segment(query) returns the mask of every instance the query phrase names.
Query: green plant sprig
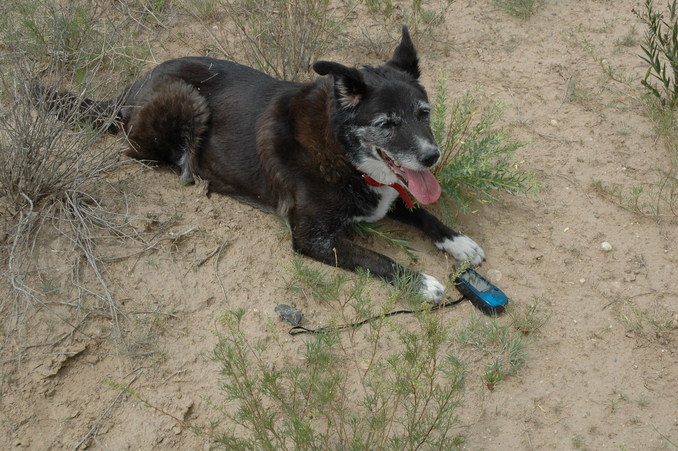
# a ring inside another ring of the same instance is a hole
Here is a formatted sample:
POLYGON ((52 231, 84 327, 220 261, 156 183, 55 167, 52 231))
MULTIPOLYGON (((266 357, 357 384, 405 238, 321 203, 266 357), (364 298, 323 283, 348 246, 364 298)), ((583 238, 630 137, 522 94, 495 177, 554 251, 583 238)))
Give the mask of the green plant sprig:
POLYGON ((643 12, 633 11, 647 27, 641 46, 643 53, 640 58, 649 66, 641 83, 654 96, 658 98, 663 106, 673 108, 678 105, 678 19, 677 0, 674 0, 668 4, 668 18, 663 14, 656 11, 652 0, 646 0, 643 12), (659 84, 651 83, 654 78, 659 84))
POLYGON ((443 189, 443 201, 439 203, 446 220, 450 223, 454 223, 454 214, 450 204, 454 204, 457 210, 467 212, 474 201, 487 202, 495 200, 501 191, 513 194, 528 192, 537 186, 532 174, 520 169, 514 157, 515 153, 523 144, 513 139, 501 128, 496 125, 502 114, 501 104, 495 103, 481 107, 478 97, 478 90, 468 92, 449 110, 447 106, 448 96, 445 77, 441 75, 437 84, 431 122, 432 129, 441 149, 442 154, 441 161, 434 172, 443 189))
POLYGON ((354 223, 352 229, 358 236, 363 238, 370 236, 375 236, 383 241, 400 249, 414 262, 418 261, 418 256, 414 253, 418 251, 410 245, 410 241, 404 238, 400 238, 394 235, 398 232, 396 230, 383 229, 383 224, 373 223, 354 223))

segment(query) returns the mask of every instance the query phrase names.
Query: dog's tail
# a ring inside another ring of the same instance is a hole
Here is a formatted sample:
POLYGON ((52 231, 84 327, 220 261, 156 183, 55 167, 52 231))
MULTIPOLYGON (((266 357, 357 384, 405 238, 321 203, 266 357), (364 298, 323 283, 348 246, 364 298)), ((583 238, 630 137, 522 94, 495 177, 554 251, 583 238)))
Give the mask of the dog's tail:
POLYGON ((146 96, 140 106, 129 111, 129 117, 125 117, 126 122, 125 129, 130 146, 126 154, 133 158, 173 163, 182 169, 181 182, 187 184, 193 182, 193 169, 196 156, 208 129, 211 116, 207 100, 191 85, 180 79, 162 79, 155 83, 151 94, 146 96))
POLYGON ((66 91, 44 86, 34 81, 31 85, 30 94, 36 107, 51 114, 68 123, 79 122, 88 123, 97 128, 103 129, 110 133, 115 134, 120 130, 120 106, 118 101, 97 101, 66 91))
POLYGON ((193 169, 195 157, 208 129, 211 116, 206 99, 190 84, 178 79, 165 78, 157 80, 153 83, 152 88, 146 91, 135 91, 136 95, 129 95, 129 89, 115 100, 103 101, 94 100, 70 92, 32 83, 30 95, 37 108, 54 115, 68 123, 85 122, 113 134, 124 131, 130 148, 125 152, 127 156, 137 159, 171 163, 180 166, 182 170, 181 178, 184 183, 193 182, 193 169))

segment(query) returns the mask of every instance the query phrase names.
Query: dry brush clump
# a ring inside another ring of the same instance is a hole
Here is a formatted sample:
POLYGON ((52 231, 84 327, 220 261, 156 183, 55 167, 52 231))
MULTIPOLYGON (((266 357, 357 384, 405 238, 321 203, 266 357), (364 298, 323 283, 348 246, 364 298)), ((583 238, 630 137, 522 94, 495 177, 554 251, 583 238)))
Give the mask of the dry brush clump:
POLYGON ((24 58, 6 57, 3 61, 3 71, 0 75, 0 168, 0 210, 2 218, 0 234, 0 276, 12 294, 0 299, 0 315, 5 326, 16 325, 31 304, 50 309, 48 298, 55 287, 63 284, 57 278, 68 278, 69 287, 62 292, 69 301, 60 300, 59 304, 99 311, 118 323, 119 312, 107 282, 100 245, 103 240, 133 235, 125 214, 125 195, 115 196, 107 192, 106 174, 121 164, 114 141, 101 138, 114 119, 112 115, 96 128, 80 122, 81 115, 87 112, 80 105, 83 94, 73 95, 73 103, 54 104, 51 91, 36 88, 36 80, 55 67, 45 69, 24 58))
POLYGON ((115 240, 139 237, 130 224, 128 196, 110 173, 122 164, 115 140, 103 137, 115 120, 113 112, 107 113, 94 125, 82 122, 84 116, 102 113, 84 101, 87 95, 101 97, 116 91, 141 70, 147 50, 135 42, 140 25, 129 17, 119 14, 120 3, 108 4, 92 0, 58 1, 17 0, 3 5, 0 17, 0 34, 3 43, 0 49, 0 255, 0 332, 10 331, 21 325, 32 327, 23 322, 31 307, 49 312, 72 328, 71 317, 95 314, 110 319, 115 336, 122 336, 121 312, 111 291, 106 259, 115 240), (75 93, 61 101, 53 94, 58 91, 70 91, 75 93))
POLYGON ((279 78, 289 80, 298 80, 307 77, 312 63, 325 53, 334 43, 343 25, 344 19, 338 16, 328 0, 303 0, 267 2, 248 0, 244 2, 226 1, 229 10, 236 12, 232 16, 239 30, 239 35, 248 60, 251 65, 279 78))

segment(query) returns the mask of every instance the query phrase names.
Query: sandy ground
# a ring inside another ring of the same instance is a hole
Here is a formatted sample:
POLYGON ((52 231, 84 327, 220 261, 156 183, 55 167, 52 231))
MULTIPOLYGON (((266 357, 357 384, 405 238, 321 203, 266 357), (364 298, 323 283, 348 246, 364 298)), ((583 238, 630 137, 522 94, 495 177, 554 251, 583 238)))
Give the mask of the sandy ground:
MULTIPOLYGON (((480 243, 489 257, 481 271, 502 274, 498 283, 517 304, 539 301, 548 321, 532 336, 525 368, 489 391, 480 378, 468 379, 457 432, 465 437, 464 449, 675 449, 678 438, 678 229, 673 216, 654 217, 630 212, 595 188, 595 183, 626 188, 642 185, 649 194, 657 185, 657 170, 671 160, 644 111, 640 81, 645 71, 638 44, 645 29, 631 11, 640 2, 593 0, 570 2, 545 1, 533 18, 514 19, 488 1, 458 1, 450 8, 442 35, 450 44, 421 45, 423 82, 431 92, 440 70, 446 74, 450 94, 455 100, 479 84, 484 98, 505 104, 504 122, 510 134, 524 142, 517 161, 540 177, 542 189, 534 195, 502 196, 499 202, 481 206, 459 220, 458 228, 480 243), (610 80, 602 70, 608 64, 631 82, 610 80), (603 241, 612 244, 609 252, 600 248, 603 241), (637 44, 625 45, 632 36, 637 44)), ((0 448, 53 449, 208 449, 210 441, 181 426, 168 413, 192 425, 203 426, 215 414, 203 398, 218 396, 218 367, 207 357, 216 342, 217 319, 229 308, 246 308, 244 326, 249 339, 271 342, 273 363, 280 365, 299 354, 305 337, 287 337, 287 327, 275 319, 274 306, 291 300, 285 289, 293 254, 285 227, 275 218, 221 196, 206 197, 199 187, 181 187, 174 172, 127 167, 127 173, 132 209, 140 227, 157 237, 157 249, 111 264, 108 273, 114 293, 134 320, 133 345, 120 346, 108 339, 114 326, 108 320, 91 318, 76 332, 48 312, 31 310, 26 319, 29 329, 4 338, 0 387, 0 448), (105 382, 132 385, 156 410, 105 382), (204 259, 226 242, 218 258, 204 259)), ((202 28, 176 20, 187 38, 150 40, 157 60, 202 52, 200 45, 186 46, 192 35, 207 41, 202 28)), ((450 267, 444 256, 415 232, 402 232, 421 253, 417 267, 444 280, 450 267)), ((351 51, 337 49, 323 57, 351 63, 381 63, 381 59, 357 46, 351 51)), ((322 306, 299 298, 295 301, 312 323, 328 317, 322 306)), ((476 312, 465 304, 442 313, 451 324, 463 323, 476 312)), ((406 263, 404 253, 382 247, 383 251, 406 263)))

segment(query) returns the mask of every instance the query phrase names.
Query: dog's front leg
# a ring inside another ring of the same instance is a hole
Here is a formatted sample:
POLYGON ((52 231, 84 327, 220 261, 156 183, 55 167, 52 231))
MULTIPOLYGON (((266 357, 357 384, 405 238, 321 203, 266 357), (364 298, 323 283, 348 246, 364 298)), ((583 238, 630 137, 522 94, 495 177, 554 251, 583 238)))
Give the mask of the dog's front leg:
POLYGON ((412 209, 407 208, 402 200, 398 199, 395 203, 393 208, 388 215, 391 218, 420 229, 432 239, 437 248, 445 251, 452 256, 459 262, 469 261, 471 265, 476 266, 480 265, 485 259, 484 252, 480 246, 470 238, 451 229, 445 225, 433 215, 422 208, 416 207, 412 209))
POLYGON ((418 293, 426 300, 433 303, 438 303, 442 301, 444 294, 444 285, 432 276, 417 272, 400 265, 388 257, 359 245, 342 236, 331 239, 324 237, 318 237, 310 238, 306 235, 293 236, 293 245, 295 250, 300 253, 329 265, 335 266, 354 271, 358 268, 369 270, 371 274, 391 283, 395 282, 400 277, 410 278, 415 285, 418 293))

